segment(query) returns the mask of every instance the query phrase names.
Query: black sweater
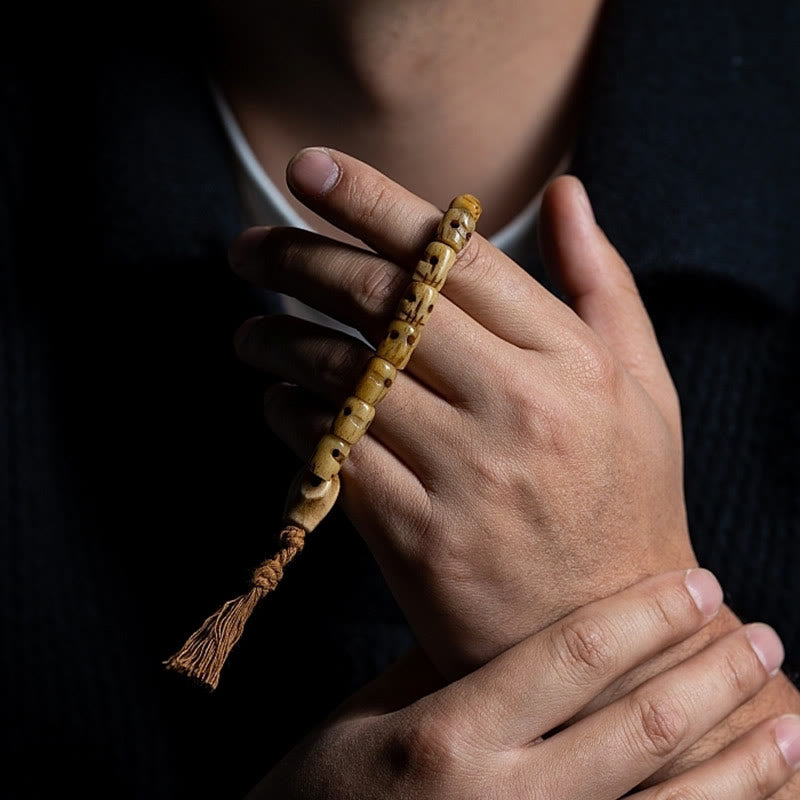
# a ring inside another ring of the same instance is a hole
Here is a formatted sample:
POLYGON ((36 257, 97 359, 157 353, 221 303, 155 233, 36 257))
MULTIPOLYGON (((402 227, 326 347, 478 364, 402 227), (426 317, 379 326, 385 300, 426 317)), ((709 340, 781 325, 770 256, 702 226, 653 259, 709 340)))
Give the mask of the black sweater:
MULTIPOLYGON (((260 298, 229 272, 226 247, 240 229, 240 214, 226 145, 183 17, 177 33, 162 16, 141 25, 129 18, 105 46, 80 37, 61 40, 55 25, 43 47, 40 27, 3 74, 0 131, 0 436, 4 457, 0 492, 2 627, 0 680, 11 764, 11 797, 44 797, 58 789, 123 798, 238 798, 312 722, 405 650, 412 638, 364 544, 337 512, 325 521, 279 591, 256 611, 214 694, 207 694, 160 665, 207 614, 242 588, 250 569, 270 550, 295 460, 265 432, 261 414, 262 378, 237 363, 230 340, 240 321, 259 310, 260 298), (35 61, 51 53, 49 81, 36 78, 35 61), (269 480, 269 464, 285 464, 285 482, 269 480), (34 757, 38 769, 24 774, 18 767, 23 753, 34 757), (266 629, 282 637, 283 648, 266 650, 266 629)), ((702 564, 719 575, 731 607, 744 619, 770 622, 785 640, 789 675, 800 671, 800 503, 799 292, 796 219, 800 173, 797 140, 800 81, 800 7, 792 0, 662 2, 622 0, 608 6, 593 63, 587 117, 572 169, 586 182, 599 222, 633 268, 682 399, 686 448, 686 493, 693 542, 702 564)))

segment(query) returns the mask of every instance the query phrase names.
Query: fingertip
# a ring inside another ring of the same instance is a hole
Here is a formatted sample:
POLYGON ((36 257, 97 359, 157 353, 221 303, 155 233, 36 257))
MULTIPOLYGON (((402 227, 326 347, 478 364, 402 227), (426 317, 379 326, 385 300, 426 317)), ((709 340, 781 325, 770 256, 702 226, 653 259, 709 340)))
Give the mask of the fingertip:
POLYGON ((273 226, 253 226, 242 231, 231 244, 228 250, 228 263, 232 270, 241 276, 246 278, 253 274, 258 265, 258 253, 266 238, 273 226))
POLYGON ((243 322, 234 333, 233 338, 233 343, 234 349, 238 357, 242 358, 247 356, 252 348, 253 340, 253 332, 258 324, 264 319, 263 315, 250 318, 243 322))
POLYGON ((777 745, 788 765, 794 771, 800 770, 800 715, 790 714, 777 719, 774 732, 777 745))
POLYGON ((587 192, 581 180, 573 175, 563 175, 554 179, 546 188, 541 201, 537 231, 539 247, 545 267, 550 277, 557 286, 569 294, 573 294, 575 274, 580 272, 580 266, 596 253, 596 238, 599 230, 587 192))
POLYGON ((342 173, 342 169, 328 148, 315 146, 304 148, 297 152, 288 163, 286 170, 286 178, 287 184, 292 191, 301 196, 313 198, 323 196, 330 192, 340 180, 342 173))
POLYGON ((699 568, 688 570, 685 575, 684 582, 695 604, 704 616, 709 619, 716 615, 721 607, 723 600, 723 591, 716 577, 706 569, 699 568))

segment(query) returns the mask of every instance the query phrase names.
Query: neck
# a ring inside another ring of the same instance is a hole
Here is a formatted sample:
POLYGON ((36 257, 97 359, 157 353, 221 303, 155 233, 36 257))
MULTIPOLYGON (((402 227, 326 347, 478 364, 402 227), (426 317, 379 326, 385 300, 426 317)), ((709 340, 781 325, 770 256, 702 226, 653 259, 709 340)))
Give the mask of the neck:
POLYGON ((215 75, 255 153, 270 176, 281 186, 285 163, 299 147, 310 144, 328 145, 359 157, 443 209, 454 195, 468 191, 481 197, 487 210, 481 228, 491 235, 529 202, 568 158, 579 117, 581 79, 601 0, 565 0, 559 4, 541 0, 459 0, 353 0, 335 3, 294 0, 279 10, 252 8, 252 3, 218 1, 218 29, 222 32, 215 75))

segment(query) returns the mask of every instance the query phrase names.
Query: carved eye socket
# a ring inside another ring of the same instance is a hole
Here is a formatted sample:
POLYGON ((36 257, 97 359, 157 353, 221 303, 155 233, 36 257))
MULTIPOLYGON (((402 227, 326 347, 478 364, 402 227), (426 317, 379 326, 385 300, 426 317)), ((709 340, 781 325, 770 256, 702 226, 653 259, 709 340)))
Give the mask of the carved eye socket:
POLYGON ((409 345, 413 345, 416 340, 416 337, 412 334, 410 334, 407 338, 407 342, 409 345))
POLYGON ((389 338, 393 340, 397 339, 400 333, 396 330, 391 330, 389 333, 389 338))
POLYGON ((345 416, 349 416, 352 412, 352 410, 350 406, 346 406, 343 410, 343 415, 345 416))
POLYGON ((434 307, 434 305, 432 304, 430 304, 427 309, 428 313, 431 313, 434 307))
POLYGON ((450 227, 454 229, 458 228, 459 226, 459 222, 455 220, 452 220, 450 223, 450 227))
POLYGON ((339 458, 341 454, 339 449, 335 447, 332 451, 332 455, 334 459, 338 459, 339 458))
POLYGON ((387 378, 384 380, 384 384, 386 388, 392 387, 391 386, 393 382, 391 378, 387 378))
POLYGON ((409 302, 415 302, 417 298, 413 292, 414 291, 409 291, 405 299, 409 302))
POLYGON ((429 258, 429 263, 433 266, 437 265, 439 260, 437 256, 433 255, 429 258))

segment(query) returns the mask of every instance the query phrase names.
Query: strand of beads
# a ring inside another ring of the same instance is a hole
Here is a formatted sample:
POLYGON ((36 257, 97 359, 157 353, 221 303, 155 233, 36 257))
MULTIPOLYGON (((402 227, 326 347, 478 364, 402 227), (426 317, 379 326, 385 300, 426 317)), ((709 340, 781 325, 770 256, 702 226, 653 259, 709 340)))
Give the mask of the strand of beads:
POLYGON ((408 289, 398 304, 393 319, 351 396, 347 398, 332 424, 329 432, 322 437, 308 465, 307 490, 311 492, 309 505, 301 495, 294 506, 287 508, 286 518, 308 531, 318 515, 320 492, 319 482, 329 482, 338 474, 352 447, 366 432, 375 416, 375 407, 385 396, 395 379, 397 372, 405 368, 430 317, 450 269, 474 232, 481 213, 480 203, 473 195, 458 195, 451 203, 438 226, 435 239, 429 243, 417 264, 408 289))
POLYGON ((303 549, 306 534, 314 529, 335 504, 340 489, 339 472, 352 447, 364 434, 374 418, 376 405, 384 398, 399 370, 404 369, 419 341, 420 335, 432 312, 450 268, 471 237, 481 212, 480 203, 471 195, 460 195, 453 200, 438 227, 435 240, 429 243, 417 265, 407 292, 398 304, 394 317, 351 396, 347 398, 328 433, 322 437, 310 462, 294 479, 284 511, 284 526, 279 535, 279 546, 275 554, 254 569, 248 591, 226 603, 209 617, 176 654, 165 661, 167 668, 191 677, 212 690, 217 686, 222 668, 230 652, 242 634, 245 623, 261 598, 274 589, 282 578, 284 567, 303 549))

